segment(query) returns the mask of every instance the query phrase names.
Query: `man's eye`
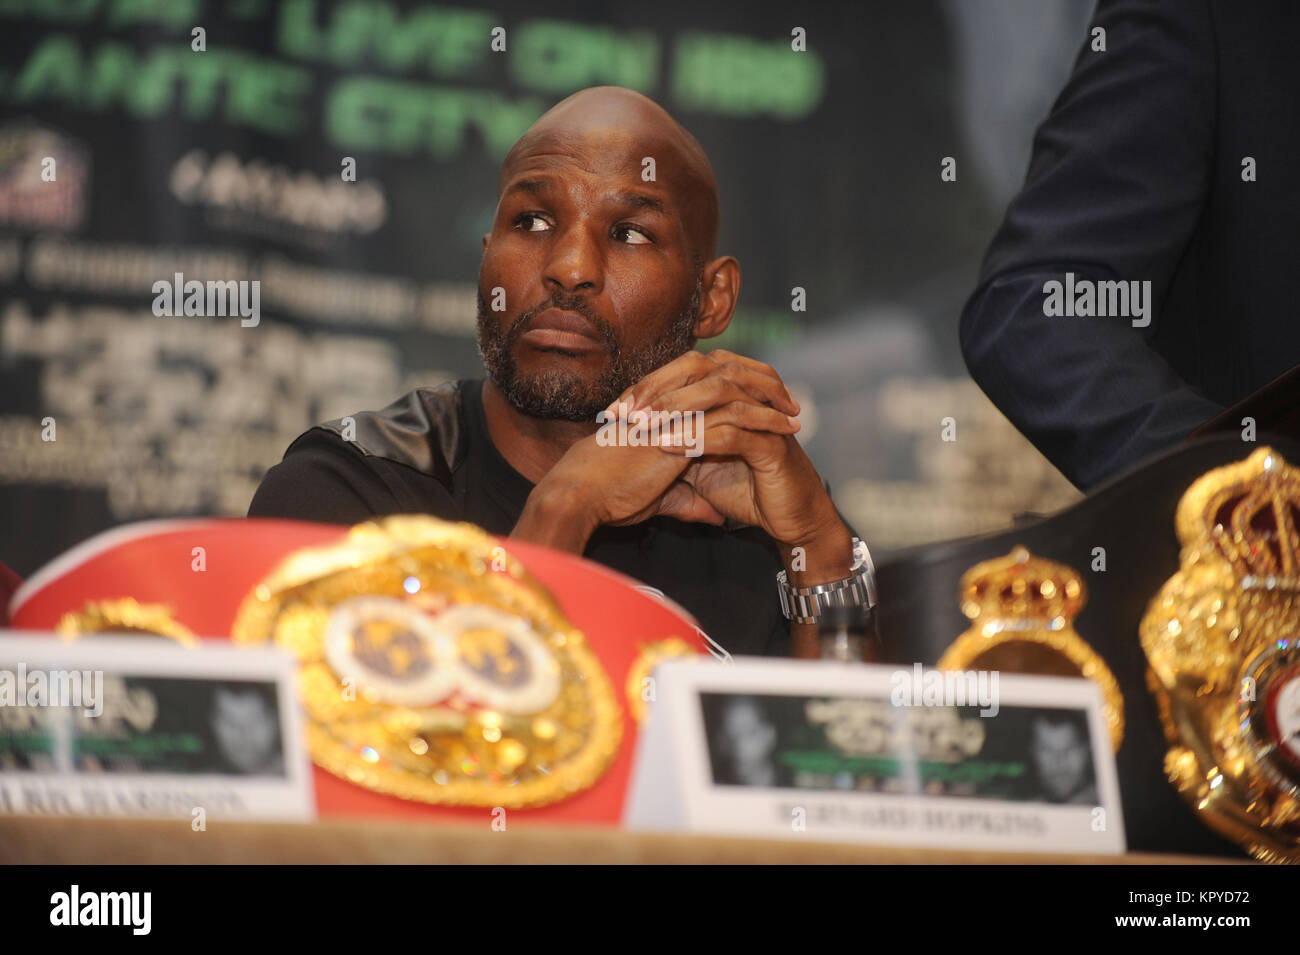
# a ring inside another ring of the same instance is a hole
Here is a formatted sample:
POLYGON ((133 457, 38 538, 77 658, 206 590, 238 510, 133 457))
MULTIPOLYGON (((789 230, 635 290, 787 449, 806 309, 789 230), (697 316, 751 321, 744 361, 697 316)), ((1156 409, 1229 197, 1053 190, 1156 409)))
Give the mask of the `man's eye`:
POLYGON ((614 237, 629 244, 648 244, 652 241, 648 236, 637 227, 626 225, 619 225, 613 231, 614 237))
POLYGON ((550 228, 550 224, 542 217, 536 214, 530 213, 524 213, 517 217, 515 221, 516 225, 521 227, 528 232, 538 232, 545 231, 550 228))

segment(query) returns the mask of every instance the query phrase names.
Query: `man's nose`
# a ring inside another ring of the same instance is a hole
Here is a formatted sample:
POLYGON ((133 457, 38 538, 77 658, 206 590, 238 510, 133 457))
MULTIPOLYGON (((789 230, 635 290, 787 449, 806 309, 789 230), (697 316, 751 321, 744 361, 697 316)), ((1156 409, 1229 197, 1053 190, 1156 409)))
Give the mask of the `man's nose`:
POLYGON ((574 225, 561 232, 553 243, 544 276, 545 282, 553 288, 569 292, 585 291, 599 294, 603 286, 603 260, 599 247, 588 230, 580 225, 574 225))

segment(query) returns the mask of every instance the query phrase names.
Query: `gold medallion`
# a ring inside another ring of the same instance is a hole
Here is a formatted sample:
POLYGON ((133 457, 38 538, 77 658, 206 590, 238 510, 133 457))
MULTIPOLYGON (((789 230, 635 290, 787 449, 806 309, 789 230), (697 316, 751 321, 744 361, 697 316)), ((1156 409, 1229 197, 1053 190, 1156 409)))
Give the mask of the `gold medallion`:
POLYGON ((997 670, 1011 673, 1088 678, 1102 690, 1103 709, 1114 751, 1118 752, 1124 736, 1124 701, 1117 681, 1101 656, 1074 630, 1074 619, 1088 601, 1082 577, 1069 566, 1031 555, 1027 549, 1018 546, 1009 555, 980 562, 964 573, 959 584, 962 611, 973 623, 944 653, 937 666, 946 670, 997 670))
POLYGON ((1300 862, 1300 574, 1300 538, 1300 472, 1266 446, 1242 462, 1212 470, 1193 483, 1179 502, 1175 522, 1181 549, 1180 568, 1151 601, 1141 622, 1140 639, 1150 665, 1149 681, 1170 747, 1164 765, 1171 781, 1207 823, 1264 862, 1300 862))
POLYGON ((547 805, 593 785, 611 762, 621 740, 623 716, 606 673, 582 634, 567 621, 551 596, 499 543, 478 528, 421 516, 403 516, 355 526, 341 544, 299 551, 285 559, 242 603, 231 633, 239 643, 274 643, 292 653, 299 663, 299 689, 308 722, 308 745, 318 766, 365 788, 423 802, 445 805, 517 808, 547 805))

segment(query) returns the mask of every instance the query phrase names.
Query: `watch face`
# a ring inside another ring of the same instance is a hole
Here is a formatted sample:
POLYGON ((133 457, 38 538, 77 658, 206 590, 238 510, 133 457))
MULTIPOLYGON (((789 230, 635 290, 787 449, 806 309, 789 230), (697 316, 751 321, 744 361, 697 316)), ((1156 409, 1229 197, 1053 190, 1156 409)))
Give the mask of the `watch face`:
POLYGON ((861 576, 864 580, 869 604, 874 607, 878 599, 876 586, 874 564, 865 541, 854 537, 852 572, 861 576))
POLYGON ((1263 650, 1249 661, 1242 672, 1239 710, 1243 734, 1255 758, 1268 779, 1286 793, 1300 793, 1300 648, 1295 640, 1283 640, 1263 650))

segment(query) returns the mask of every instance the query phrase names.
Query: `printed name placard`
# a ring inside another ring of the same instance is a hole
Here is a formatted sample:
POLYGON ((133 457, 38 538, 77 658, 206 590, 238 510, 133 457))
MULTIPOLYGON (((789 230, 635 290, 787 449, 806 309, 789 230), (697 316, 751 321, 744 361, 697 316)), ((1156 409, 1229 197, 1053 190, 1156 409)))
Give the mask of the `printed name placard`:
POLYGON ((1116 854, 1126 850, 1117 778, 1099 689, 1088 680, 991 673, 955 673, 898 667, 755 659, 724 664, 703 660, 669 661, 656 668, 647 726, 638 744, 625 823, 629 829, 695 831, 840 842, 961 849, 1116 854))
POLYGON ((315 815, 311 768, 303 743, 295 693, 293 660, 281 651, 239 648, 221 640, 186 648, 165 638, 98 636, 66 642, 52 636, 0 630, 0 813, 19 814, 185 818, 196 828, 214 820, 247 819, 311 820, 315 815))

